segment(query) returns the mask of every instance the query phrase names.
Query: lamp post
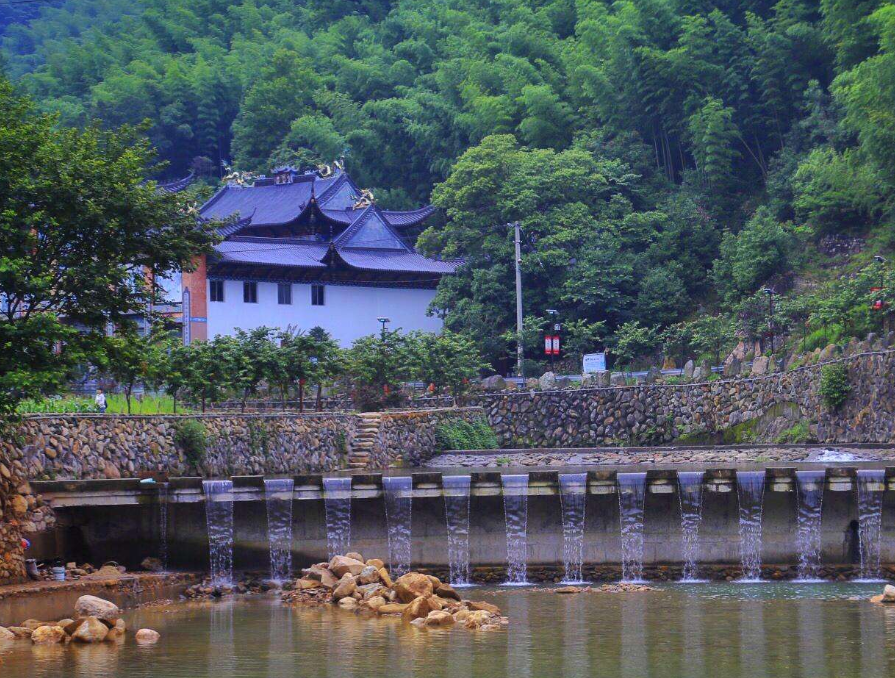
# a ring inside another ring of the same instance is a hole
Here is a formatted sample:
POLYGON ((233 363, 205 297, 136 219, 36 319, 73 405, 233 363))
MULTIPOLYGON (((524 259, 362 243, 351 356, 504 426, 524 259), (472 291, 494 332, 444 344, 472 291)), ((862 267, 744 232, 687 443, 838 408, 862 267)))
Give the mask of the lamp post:
POLYGON ((883 323, 882 323, 884 333, 888 330, 885 295, 884 287, 885 281, 885 267, 886 259, 880 255, 875 255, 874 260, 879 266, 879 284, 875 291, 879 292, 878 298, 873 303, 873 308, 879 310, 882 314, 883 323))
POLYGON ((386 334, 386 326, 390 321, 390 319, 386 317, 378 317, 377 320, 381 325, 381 338, 384 342, 386 334))

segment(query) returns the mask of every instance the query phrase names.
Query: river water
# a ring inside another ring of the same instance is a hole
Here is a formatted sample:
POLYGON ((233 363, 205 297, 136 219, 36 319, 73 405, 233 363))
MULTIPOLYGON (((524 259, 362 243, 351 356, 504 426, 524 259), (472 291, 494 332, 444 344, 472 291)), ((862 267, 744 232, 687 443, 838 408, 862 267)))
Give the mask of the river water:
POLYGON ((273 598, 186 604, 128 613, 129 628, 149 626, 163 633, 157 646, 138 647, 130 634, 123 646, 33 646, 28 642, 0 643, 0 675, 26 678, 92 677, 221 678, 402 678, 419 675, 428 678, 631 677, 696 678, 873 677, 895 675, 895 608, 884 608, 863 600, 881 589, 877 584, 691 584, 666 586, 656 592, 560 595, 539 590, 473 589, 463 593, 498 604, 510 620, 509 631, 473 632, 462 629, 419 631, 392 618, 369 619, 336 609, 287 608, 273 598))

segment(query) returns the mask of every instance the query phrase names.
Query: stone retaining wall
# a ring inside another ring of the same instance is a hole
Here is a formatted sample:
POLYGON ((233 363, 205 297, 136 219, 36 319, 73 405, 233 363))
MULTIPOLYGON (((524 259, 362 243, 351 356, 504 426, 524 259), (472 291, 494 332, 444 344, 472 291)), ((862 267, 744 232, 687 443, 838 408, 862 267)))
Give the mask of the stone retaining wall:
POLYGON ((473 421, 484 418, 484 411, 478 407, 446 408, 430 410, 420 410, 401 412, 382 412, 380 425, 378 447, 387 459, 377 459, 379 465, 390 465, 401 464, 415 466, 423 465, 437 452, 436 431, 441 424, 451 420, 473 421))
POLYGON ((895 350, 862 352, 840 359, 765 376, 681 385, 651 385, 547 391, 512 391, 479 396, 478 402, 484 407, 503 447, 518 448, 654 444, 703 438, 709 443, 716 434, 727 432, 733 438, 727 442, 772 442, 782 429, 801 421, 808 425, 812 440, 824 443, 895 442, 895 350), (847 365, 852 392, 843 406, 834 411, 825 406, 819 392, 822 367, 835 362, 847 365))

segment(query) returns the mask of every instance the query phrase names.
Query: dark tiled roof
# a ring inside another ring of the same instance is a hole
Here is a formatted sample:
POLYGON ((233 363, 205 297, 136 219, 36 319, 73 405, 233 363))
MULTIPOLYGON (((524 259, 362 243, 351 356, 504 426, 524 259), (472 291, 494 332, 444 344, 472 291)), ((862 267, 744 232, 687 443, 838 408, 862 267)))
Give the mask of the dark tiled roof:
POLYGON ((413 226, 419 224, 433 214, 437 209, 432 206, 426 206, 415 210, 405 211, 383 211, 383 215, 390 225, 398 227, 413 226))
POLYGON ((408 247, 386 222, 381 211, 374 204, 365 208, 357 219, 333 241, 337 248, 345 247, 377 249, 386 249, 402 251, 410 251, 408 247))
POLYGON ((209 219, 224 219, 234 215, 244 218, 251 216, 251 226, 273 226, 291 223, 300 217, 307 208, 312 197, 313 181, 300 179, 288 184, 245 187, 228 185, 217 192, 200 210, 202 216, 209 219))
POLYGON ((462 262, 456 261, 442 261, 430 259, 418 253, 410 251, 401 252, 391 251, 374 251, 367 249, 344 248, 337 251, 339 255, 345 263, 354 268, 371 271, 384 271, 414 273, 450 274, 455 272, 458 267, 462 262))
POLYGON ((158 190, 168 193, 176 193, 181 191, 188 187, 196 180, 195 172, 191 171, 186 177, 175 181, 163 183, 158 183, 157 186, 158 190))
POLYGON ((303 242, 292 239, 262 238, 238 238, 225 241, 215 246, 221 261, 228 263, 249 264, 262 264, 276 266, 311 268, 325 268, 327 264, 321 263, 330 246, 326 243, 303 242))

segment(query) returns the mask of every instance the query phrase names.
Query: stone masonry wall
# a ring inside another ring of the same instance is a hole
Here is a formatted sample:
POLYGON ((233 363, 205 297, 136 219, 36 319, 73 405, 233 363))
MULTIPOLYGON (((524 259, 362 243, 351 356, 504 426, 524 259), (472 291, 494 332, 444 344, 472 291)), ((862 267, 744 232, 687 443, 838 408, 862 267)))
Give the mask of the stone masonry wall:
POLYGON ((387 455, 388 465, 400 464, 414 466, 422 465, 437 453, 436 430, 442 424, 451 420, 459 420, 472 421, 484 418, 484 411, 480 407, 448 408, 399 412, 382 412, 377 448, 387 455))
MULTIPOLYGON (((820 443, 895 442, 895 350, 863 352, 836 360, 760 377, 681 385, 652 385, 548 391, 512 391, 480 396, 479 402, 485 409, 503 447, 525 448, 542 447, 589 447, 606 445, 663 443, 689 436, 709 435, 782 417, 791 423, 806 421, 812 438, 820 443), (852 390, 845 404, 836 412, 824 406, 819 390, 822 365, 839 362, 847 366, 852 390)), ((774 442, 761 439, 761 426, 756 426, 748 435, 757 435, 753 442, 774 442)))

